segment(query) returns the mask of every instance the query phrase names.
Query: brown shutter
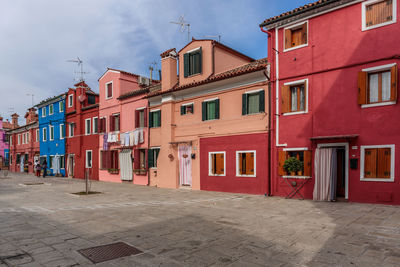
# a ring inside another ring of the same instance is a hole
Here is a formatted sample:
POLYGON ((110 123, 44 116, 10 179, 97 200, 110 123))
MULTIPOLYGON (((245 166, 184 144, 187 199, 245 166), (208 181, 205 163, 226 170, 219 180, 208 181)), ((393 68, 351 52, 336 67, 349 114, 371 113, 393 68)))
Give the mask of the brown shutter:
POLYGON ((284 29, 285 41, 285 49, 291 48, 292 46, 292 33, 290 29, 286 29, 285 31, 284 29))
POLYGON ((302 44, 307 44, 307 23, 304 23, 302 26, 301 40, 302 44))
POLYGON ((146 107, 144 110, 144 125, 142 126, 147 127, 148 123, 147 125, 148 117, 148 110, 146 107))
POLYGON ((289 107, 290 99, 289 100, 290 92, 290 87, 288 86, 282 86, 281 89, 281 113, 286 113, 290 111, 289 107))
POLYGON ((398 77, 398 69, 396 65, 391 68, 391 95, 390 97, 391 101, 396 101, 397 99, 398 77))
POLYGON ((135 110, 135 128, 138 128, 139 126, 139 111, 137 110, 135 110))
POLYGON ((359 72, 358 75, 358 103, 359 105, 366 104, 367 102, 367 78, 368 76, 366 72, 359 72))
POLYGON ((286 173, 283 167, 284 164, 286 159, 286 153, 287 155, 286 151, 279 151, 279 155, 278 159, 279 157, 278 170, 278 175, 282 176, 286 175, 286 173))
POLYGON ((113 168, 115 169, 119 169, 119 165, 118 154, 118 150, 114 150, 113 153, 113 168))
POLYGON ((386 179, 391 177, 391 148, 379 148, 378 151, 378 155, 377 174, 377 178, 386 178, 386 179))
POLYGON ((304 151, 304 176, 312 176, 312 151, 304 151))
POLYGON ((222 175, 224 172, 224 154, 221 153, 219 154, 214 155, 216 156, 216 163, 215 170, 216 168, 216 173, 222 175))
POLYGON ((377 149, 365 149, 364 171, 364 178, 376 178, 377 176, 377 149))
POLYGON ((246 153, 246 174, 249 175, 254 175, 254 153, 246 153))
POLYGON ((134 149, 134 169, 140 169, 140 150, 138 149, 134 149))
POLYGON ((243 172, 243 162, 242 155, 244 154, 240 153, 238 155, 238 166, 239 166, 238 170, 239 168, 238 172, 239 170, 239 175, 241 175, 246 172, 243 172))

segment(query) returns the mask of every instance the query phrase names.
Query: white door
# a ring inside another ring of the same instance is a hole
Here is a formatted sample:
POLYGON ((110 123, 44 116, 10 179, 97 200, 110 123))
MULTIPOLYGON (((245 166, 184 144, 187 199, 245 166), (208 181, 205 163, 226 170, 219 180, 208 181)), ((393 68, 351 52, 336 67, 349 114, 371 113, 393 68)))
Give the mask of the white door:
POLYGON ((192 149, 190 145, 183 144, 185 145, 179 145, 178 148, 179 167, 179 171, 180 185, 183 186, 192 186, 192 162, 191 153, 192 149))

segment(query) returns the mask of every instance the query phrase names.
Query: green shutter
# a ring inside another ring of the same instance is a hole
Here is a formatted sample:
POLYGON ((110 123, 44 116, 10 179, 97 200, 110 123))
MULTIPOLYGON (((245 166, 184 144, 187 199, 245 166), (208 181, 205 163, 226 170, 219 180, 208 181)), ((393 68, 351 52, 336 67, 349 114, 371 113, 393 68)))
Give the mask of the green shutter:
POLYGON ((219 119, 220 117, 220 101, 221 100, 217 99, 215 101, 215 119, 219 119))
POLYGON ((247 94, 242 94, 242 115, 246 115, 247 113, 247 94))
POLYGON ((198 73, 202 73, 202 48, 201 46, 199 50, 198 61, 198 73))
POLYGON ((189 54, 184 54, 184 77, 188 77, 189 75, 189 54))
POLYGON ((192 114, 194 114, 194 104, 191 105, 192 109, 192 114))
POLYGON ((185 106, 182 105, 180 108, 180 113, 181 115, 185 115, 185 106))
POLYGON ((159 110, 158 113, 158 121, 157 124, 158 122, 158 127, 161 127, 161 110, 159 110))
POLYGON ((263 90, 264 91, 260 91, 259 96, 259 111, 261 112, 265 112, 265 91, 263 90))
POLYGON ((202 121, 208 120, 207 119, 207 102, 202 102, 202 121))
POLYGON ((149 112, 149 128, 152 128, 153 126, 153 112, 149 112))
POLYGON ((148 164, 149 168, 154 167, 154 149, 149 149, 148 152, 148 164))

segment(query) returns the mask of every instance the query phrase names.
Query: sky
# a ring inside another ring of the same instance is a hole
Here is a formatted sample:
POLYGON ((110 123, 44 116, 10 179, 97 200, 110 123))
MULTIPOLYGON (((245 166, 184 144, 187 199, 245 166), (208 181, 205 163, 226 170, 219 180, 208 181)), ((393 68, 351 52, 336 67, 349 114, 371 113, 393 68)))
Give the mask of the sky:
POLYGON ((34 105, 42 100, 65 92, 77 82, 79 69, 77 63, 67 62, 78 57, 83 61, 84 79, 94 91, 98 93, 98 79, 106 71, 107 67, 119 69, 149 77, 149 67, 154 61, 160 69, 160 54, 167 49, 174 48, 181 49, 188 41, 187 32, 182 33, 179 26, 169 22, 178 20, 183 14, 186 21, 190 23, 191 37, 199 39, 220 35, 222 43, 256 59, 267 57, 267 35, 261 32, 258 25, 266 19, 314 1, 309 0, 174 0, 3 0, 0 11, 0 116, 9 119, 11 114, 17 112, 20 116, 19 123, 24 124, 23 117, 28 108, 32 106, 32 93, 34 105))

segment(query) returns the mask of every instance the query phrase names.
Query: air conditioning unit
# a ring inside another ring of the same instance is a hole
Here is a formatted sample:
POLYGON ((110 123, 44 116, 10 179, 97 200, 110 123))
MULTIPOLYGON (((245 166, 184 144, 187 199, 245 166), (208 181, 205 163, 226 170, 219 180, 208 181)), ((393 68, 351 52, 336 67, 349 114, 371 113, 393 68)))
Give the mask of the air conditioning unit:
POLYGON ((139 77, 139 84, 142 85, 148 85, 146 86, 150 85, 150 79, 146 77, 140 76, 139 77))

